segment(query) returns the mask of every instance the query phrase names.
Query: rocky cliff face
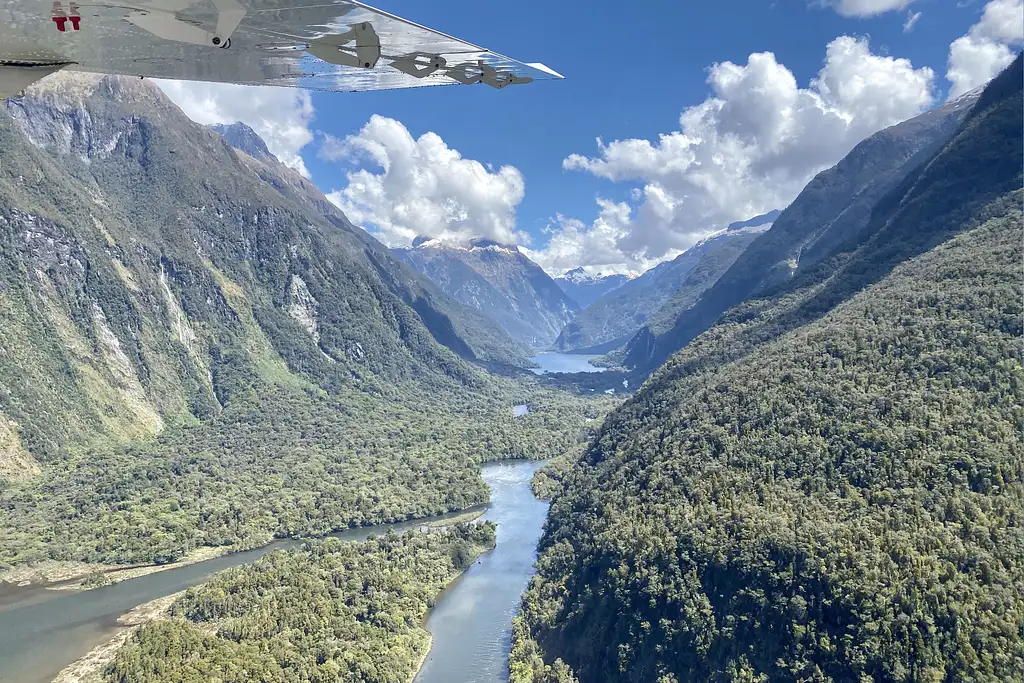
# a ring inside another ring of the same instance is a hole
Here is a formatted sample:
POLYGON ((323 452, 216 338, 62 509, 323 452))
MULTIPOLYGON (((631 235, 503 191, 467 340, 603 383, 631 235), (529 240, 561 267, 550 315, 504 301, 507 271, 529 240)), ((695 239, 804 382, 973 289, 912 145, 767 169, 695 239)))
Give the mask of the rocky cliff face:
POLYGON ((540 267, 529 259, 515 247, 486 240, 475 240, 467 246, 445 245, 436 240, 418 239, 410 249, 396 249, 395 253, 404 261, 428 277, 452 297, 490 317, 515 339, 532 348, 547 348, 563 326, 577 314, 579 308, 540 267))
POLYGON ((379 382, 414 381, 421 378, 473 383, 474 371, 464 360, 525 363, 522 349, 477 313, 458 304, 391 255, 389 250, 349 223, 310 183, 274 160, 236 153, 219 135, 190 121, 154 87, 140 80, 59 73, 0 108, 0 365, 0 457, 7 467, 31 472, 35 461, 55 457, 62 448, 110 437, 120 440, 155 434, 171 424, 187 424, 215 414, 237 394, 265 382, 297 382, 328 389, 345 385, 370 389, 379 382))

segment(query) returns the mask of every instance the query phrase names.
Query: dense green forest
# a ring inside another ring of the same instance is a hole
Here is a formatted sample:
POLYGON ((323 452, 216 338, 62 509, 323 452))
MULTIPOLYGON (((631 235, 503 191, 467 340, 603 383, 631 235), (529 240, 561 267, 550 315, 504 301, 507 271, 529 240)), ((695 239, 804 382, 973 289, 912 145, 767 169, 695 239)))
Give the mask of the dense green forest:
POLYGON ((536 643, 570 663, 583 681, 824 680, 922 681, 1011 680, 1024 673, 1024 607, 1019 588, 1024 578, 1021 528, 1024 505, 1024 453, 1020 439, 1022 403, 1020 268, 1022 224, 1019 212, 995 219, 912 262, 820 322, 790 334, 745 360, 682 381, 666 372, 608 421, 599 440, 570 473, 553 505, 537 576, 524 602, 525 622, 519 625, 517 681, 549 680, 524 673, 541 666, 536 643))
POLYGON ((238 401, 206 424, 169 430, 155 439, 126 446, 97 447, 71 457, 67 463, 26 481, 8 484, 1 493, 0 561, 13 565, 49 559, 112 563, 171 562, 199 546, 230 546, 235 549, 260 545, 275 537, 320 535, 348 527, 396 521, 457 510, 488 501, 488 493, 477 467, 483 461, 516 457, 545 458, 582 450, 589 431, 613 400, 609 397, 587 399, 510 382, 478 392, 414 393, 414 388, 383 398, 352 392, 339 395, 272 387, 258 399, 238 401), (512 404, 527 403, 532 411, 521 418, 512 415, 512 404), (503 393, 508 384, 518 393, 503 393))
POLYGON ((103 674, 106 683, 300 683, 408 683, 428 650, 431 638, 422 624, 438 593, 495 542, 493 524, 463 524, 441 532, 390 534, 361 543, 347 543, 332 539, 309 543, 302 550, 272 552, 252 564, 222 572, 202 586, 190 590, 171 606, 172 619, 145 624, 119 652, 103 674))
POLYGON ((573 465, 554 468, 537 484, 554 498, 535 576, 514 629, 513 683, 756 681, 1003 681, 1024 679, 1024 517, 1022 305, 1021 76, 1019 61, 991 85, 956 135, 877 204, 859 242, 840 246, 818 269, 733 310, 674 357, 605 422, 596 440, 573 465))

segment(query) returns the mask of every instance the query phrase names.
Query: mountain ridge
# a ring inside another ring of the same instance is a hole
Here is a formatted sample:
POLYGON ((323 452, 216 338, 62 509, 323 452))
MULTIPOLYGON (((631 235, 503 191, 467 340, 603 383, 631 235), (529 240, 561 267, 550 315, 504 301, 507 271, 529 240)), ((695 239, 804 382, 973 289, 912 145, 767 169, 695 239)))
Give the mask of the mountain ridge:
POLYGON ((990 85, 951 137, 876 201, 863 234, 787 283, 734 307, 669 359, 605 424, 582 458, 550 472, 557 482, 534 578, 515 626, 512 683, 665 680, 680 681, 1010 680, 1019 669, 1024 615, 1013 596, 1024 574, 1015 539, 1024 482, 1015 473, 1021 459, 1020 424, 1021 348, 1022 170, 1022 61, 1020 57, 990 85))
POLYGON ((584 310, 591 305, 602 296, 635 278, 635 275, 619 274, 600 274, 589 275, 583 267, 578 267, 554 278, 559 287, 584 310))
MULTIPOLYGON (((758 225, 748 226, 741 222, 707 236, 672 260, 661 263, 601 296, 561 330, 555 344, 560 351, 601 353, 610 351, 629 341, 644 325, 651 316, 656 314, 685 284, 689 275, 705 257, 723 251, 729 252, 728 266, 768 224, 760 222, 762 217, 757 217, 758 225)), ((720 273, 716 271, 713 276, 708 272, 698 281, 691 283, 692 287, 702 288, 714 282, 720 273)))
POLYGON ((516 247, 481 238, 474 239, 463 245, 452 245, 432 238, 416 239, 413 247, 393 249, 393 253, 432 281, 451 297, 489 317, 517 341, 531 348, 545 348, 551 343, 561 326, 576 314, 578 307, 547 274, 516 247))

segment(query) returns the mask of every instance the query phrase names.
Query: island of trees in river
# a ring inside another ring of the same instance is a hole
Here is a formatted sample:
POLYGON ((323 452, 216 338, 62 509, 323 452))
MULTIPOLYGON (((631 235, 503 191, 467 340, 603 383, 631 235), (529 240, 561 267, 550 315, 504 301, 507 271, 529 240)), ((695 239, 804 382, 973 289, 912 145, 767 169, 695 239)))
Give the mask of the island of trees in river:
POLYGON ((333 539, 311 542, 300 550, 276 551, 248 565, 222 572, 205 585, 190 590, 170 607, 170 618, 142 625, 103 673, 106 683, 301 683, 409 683, 430 647, 430 636, 422 624, 438 593, 495 542, 493 524, 460 524, 444 531, 389 534, 364 542, 348 543, 333 539))

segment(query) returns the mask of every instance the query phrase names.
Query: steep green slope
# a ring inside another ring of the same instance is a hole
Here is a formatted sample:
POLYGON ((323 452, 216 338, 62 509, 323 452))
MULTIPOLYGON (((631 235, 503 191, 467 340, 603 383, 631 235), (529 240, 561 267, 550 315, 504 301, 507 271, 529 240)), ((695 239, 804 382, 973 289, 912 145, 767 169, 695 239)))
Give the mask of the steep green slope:
POLYGON ((690 307, 679 316, 671 330, 659 335, 645 334, 631 341, 624 363, 645 375, 657 368, 673 353, 713 326, 725 312, 751 298, 765 296, 775 287, 785 286, 794 278, 816 270, 821 261, 843 249, 862 234, 878 202, 926 160, 954 134, 979 95, 974 93, 875 134, 860 143, 834 167, 820 173, 780 215, 769 230, 751 244, 741 257, 690 307))
POLYGON ((603 681, 1003 681, 1024 675, 1024 537, 1020 532, 1024 507, 1022 320, 1021 74, 1019 61, 992 84, 955 137, 876 206, 870 236, 819 275, 736 309, 680 352, 602 426, 601 434, 574 467, 560 471, 535 579, 526 597, 513 651, 513 682, 568 681, 603 681))
POLYGON ((288 366, 324 388, 373 382, 371 375, 394 381, 431 377, 473 383, 473 373, 434 341, 443 340, 464 357, 475 355, 443 311, 434 308, 416 276, 375 253, 369 237, 324 219, 311 204, 295 201, 296 190, 253 181, 252 160, 239 159, 216 135, 189 121, 153 87, 125 80, 79 76, 7 105, 14 118, 1 121, 5 164, 0 179, 3 224, 5 301, 16 324, 4 326, 10 342, 3 360, 5 381, 20 388, 7 397, 3 409, 39 458, 60 445, 46 439, 75 440, 103 432, 119 437, 158 432, 163 420, 186 421, 212 413, 253 376, 268 378, 288 366), (69 422, 75 429, 56 437, 69 422))
POLYGON ((1024 539, 1020 532, 1024 502, 1024 452, 1020 441, 1022 374, 1020 346, 1021 216, 1017 211, 988 223, 905 265, 822 320, 785 336, 742 361, 684 379, 666 369, 611 419, 555 500, 535 581, 524 603, 526 626, 551 659, 562 657, 583 681, 828 680, 911 681, 1012 680, 1024 671, 1024 609, 1018 591, 1024 576, 1024 539))
POLYGON ((0 381, 0 473, 0 564, 20 564, 49 559, 124 563, 173 560, 201 545, 245 547, 279 536, 323 533, 332 529, 458 509, 484 501, 488 493, 475 468, 481 460, 523 455, 534 457, 576 448, 594 403, 488 375, 465 359, 480 358, 478 342, 508 338, 499 332, 462 335, 466 324, 483 323, 391 256, 387 249, 343 219, 307 181, 270 160, 266 164, 231 149, 218 135, 190 121, 154 87, 134 80, 75 75, 44 81, 25 98, 9 100, 0 114, 0 381), (514 420, 511 405, 531 403, 531 415, 514 420))

